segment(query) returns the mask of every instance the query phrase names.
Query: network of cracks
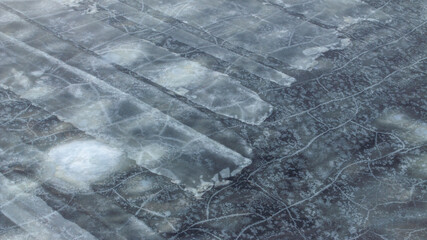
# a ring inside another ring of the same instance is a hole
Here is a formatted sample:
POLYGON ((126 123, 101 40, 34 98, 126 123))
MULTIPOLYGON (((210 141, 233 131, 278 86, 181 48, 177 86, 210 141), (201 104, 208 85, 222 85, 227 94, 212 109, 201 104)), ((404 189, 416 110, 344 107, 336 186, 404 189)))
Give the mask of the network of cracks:
POLYGON ((427 37, 427 3, 422 0, 167 0, 0 0, 0 239, 228 239, 427 239, 427 37))

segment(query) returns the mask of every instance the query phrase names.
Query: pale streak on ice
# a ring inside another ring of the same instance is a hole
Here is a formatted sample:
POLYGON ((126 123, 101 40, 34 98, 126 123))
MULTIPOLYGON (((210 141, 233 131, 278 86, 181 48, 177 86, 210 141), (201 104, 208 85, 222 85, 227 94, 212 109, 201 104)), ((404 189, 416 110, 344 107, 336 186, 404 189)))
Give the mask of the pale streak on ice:
MULTIPOLYGON (((207 181, 210 185, 220 183, 214 180, 215 175, 224 168, 231 168, 233 176, 250 164, 250 160, 197 132, 181 124, 173 119, 133 97, 121 92, 95 77, 60 61, 39 50, 25 44, 0 32, 0 40, 8 42, 30 53, 47 60, 52 64, 63 68, 87 81, 79 84, 68 85, 58 78, 49 79, 49 85, 57 85, 63 89, 34 99, 32 102, 55 114, 60 118, 71 123, 90 134, 109 142, 109 144, 125 152, 138 163, 154 172, 168 177, 176 182, 184 184, 197 195, 205 190, 207 181), (209 169, 201 161, 213 162, 213 169, 209 169), (92 108, 93 104, 98 102, 102 108, 92 108), (123 107, 126 107, 121 117, 119 113, 123 107), (95 116, 100 122, 91 120, 95 116), (149 156, 146 161, 142 158, 149 156), (112 119, 113 115, 117 119, 112 119)), ((13 78, 8 78, 1 80, 0 84, 21 96, 25 96, 32 88, 47 85, 38 77, 32 77, 28 75, 22 84, 17 85, 13 78)))

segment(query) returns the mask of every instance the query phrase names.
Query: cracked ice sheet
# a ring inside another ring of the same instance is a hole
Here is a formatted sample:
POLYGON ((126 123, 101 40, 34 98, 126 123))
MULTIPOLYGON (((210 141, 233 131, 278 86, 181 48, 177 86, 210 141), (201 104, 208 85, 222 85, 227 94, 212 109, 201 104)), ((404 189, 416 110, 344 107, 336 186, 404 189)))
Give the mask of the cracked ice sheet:
MULTIPOLYGON (((169 52, 165 49, 156 46, 152 43, 129 36, 125 36, 120 39, 111 41, 125 34, 109 25, 102 23, 91 17, 74 11, 66 11, 59 14, 39 17, 35 17, 37 21, 70 40, 96 52, 109 62, 117 64, 132 70, 158 84, 212 111, 225 116, 237 119, 245 123, 259 125, 272 113, 272 106, 264 101, 254 92, 242 86, 235 80, 224 74, 207 69, 196 62, 187 60, 174 53, 169 52), (105 41, 109 44, 101 46, 105 41)), ((20 12, 25 6, 17 4, 10 4, 20 12)), ((52 5, 58 4, 53 1, 52 5)))
MULTIPOLYGON (((12 131, 5 131, 0 127, 0 171, 6 170, 9 179, 14 179, 14 184, 25 188, 27 193, 31 194, 35 192, 55 210, 66 217, 68 221, 73 222, 100 239, 139 239, 142 235, 144 239, 161 239, 155 230, 163 232, 170 228, 175 229, 171 222, 176 217, 175 213, 167 210, 177 209, 176 205, 166 205, 157 206, 158 202, 150 203, 144 200, 145 196, 150 196, 154 197, 159 193, 159 189, 168 188, 180 189, 165 178, 148 172, 132 164, 122 163, 128 166, 117 175, 125 173, 131 175, 125 182, 112 175, 99 176, 100 168, 96 166, 87 169, 98 175, 94 192, 89 189, 76 188, 75 182, 83 180, 92 182, 93 176, 82 177, 78 176, 67 182, 70 178, 62 178, 63 175, 58 173, 55 165, 65 169, 71 167, 74 161, 81 163, 82 159, 74 158, 80 155, 77 151, 59 156, 74 159, 63 165, 64 161, 53 162, 48 155, 53 151, 61 149, 70 144, 68 139, 59 138, 55 139, 44 138, 42 146, 43 151, 39 150, 40 144, 29 145, 21 141, 22 135, 32 136, 31 141, 49 136, 54 132, 58 134, 58 129, 65 131, 75 129, 70 125, 60 121, 51 124, 44 120, 49 119, 52 115, 36 107, 32 107, 23 114, 22 118, 12 123, 6 120, 0 122, 5 128, 14 127, 12 131), (96 192, 100 192, 109 195, 112 190, 119 197, 128 199, 128 207, 124 208, 119 199, 112 200, 96 192), (36 126, 28 127, 28 122, 34 121, 34 117, 40 120, 39 124, 43 126, 43 133, 38 132, 36 126), (8 169, 31 168, 34 172, 23 175, 17 172, 8 169), (126 192, 121 191, 119 185, 126 186, 126 192), (58 191, 69 195, 68 199, 62 194, 58 195, 58 191), (144 202, 141 204, 139 199, 142 195, 144 202), (147 217, 139 212, 149 213, 147 217), (13 134, 19 129, 19 134, 13 134), (155 226, 153 231, 149 226, 155 226), (118 185, 116 181, 121 181, 118 185), (53 200, 57 204, 52 204, 53 200)), ((14 94, 0 88, 0 95, 6 93, 10 101, 4 103, 2 110, 14 106, 18 103, 32 105, 27 101, 19 98, 14 94)), ((76 131, 72 138, 73 143, 80 143, 95 142, 93 139, 76 131)), ((181 198, 179 202, 191 201, 191 196, 181 198)), ((87 160, 89 156, 81 156, 87 160)), ((68 175, 73 175, 71 170, 68 175)), ((4 237, 0 232, 0 238, 4 237)), ((109 148, 104 145, 104 149, 109 148)), ((91 157, 95 156, 89 153, 91 157)))
POLYGON ((102 0, 97 3, 108 10, 110 14, 119 15, 139 24, 143 28, 150 29, 154 29, 160 33, 167 33, 173 38, 194 48, 201 50, 206 53, 228 62, 232 65, 245 69, 249 72, 267 80, 269 80, 281 85, 289 86, 296 81, 295 78, 289 76, 272 68, 268 67, 243 56, 230 51, 218 45, 213 44, 208 41, 204 40, 173 26, 166 22, 163 22, 153 17, 137 8, 129 6, 116 0, 102 0))
MULTIPOLYGON (((128 161, 122 161, 121 165, 122 170, 112 175, 104 173, 107 168, 118 170, 109 163, 112 159, 106 159, 104 151, 111 152, 111 148, 82 133, 69 124, 59 121, 55 117, 39 108, 34 106, 28 101, 20 98, 10 91, 0 88, 0 99, 9 101, 1 101, 0 116, 7 116, 10 108, 17 110, 22 110, 15 120, 0 118, 0 160, 0 172, 7 174, 8 179, 13 179, 14 184, 24 188, 26 193, 33 194, 35 193, 54 210, 100 239, 133 239, 143 237, 143 239, 160 239, 159 235, 148 226, 155 226, 154 229, 164 231, 165 225, 175 229, 169 220, 174 220, 175 214, 146 202, 137 205, 130 203, 124 208, 119 199, 113 200, 103 196, 99 192, 110 195, 108 192, 112 191, 121 198, 126 198, 130 195, 114 189, 120 184, 115 183, 117 175, 132 174, 134 181, 136 176, 141 177, 143 182, 136 181, 130 192, 135 193, 138 197, 147 196, 158 191, 159 187, 164 188, 172 188, 182 193, 179 187, 169 182, 167 178, 150 173, 144 169, 136 166, 128 161), (74 163, 80 164, 89 161, 93 162, 109 160, 105 167, 88 164, 89 168, 81 169, 90 176, 84 176, 73 174, 74 163), (103 152, 81 154, 81 150, 65 153, 66 147, 76 143, 86 145, 86 149, 101 146, 103 152), (51 153, 60 151, 65 154, 58 154, 58 159, 52 159, 51 153), (80 188, 82 183, 91 183, 91 188, 80 188), (64 178, 64 171, 59 172, 58 170, 72 170, 65 172, 68 177, 64 178), (148 218, 138 212, 150 213, 148 218), (67 133, 68 137, 62 138, 60 133, 67 133), (20 174, 27 169, 30 171, 25 174, 20 174), (99 191, 100 186, 105 190, 99 191), (98 189, 93 192, 92 187, 98 189), (52 135, 59 138, 51 138, 52 135), (142 190, 139 186, 144 186, 142 190), (77 180, 80 184, 76 185, 77 180)), ((179 201, 191 201, 190 193, 189 195, 179 201)), ((172 207, 166 205, 166 209, 172 207)), ((0 233, 0 238, 4 236, 0 233)))
POLYGON ((390 16, 379 10, 372 7, 360 0, 317 0, 311 1, 289 0, 265 0, 265 2, 276 4, 285 8, 290 11, 299 13, 304 15, 308 18, 316 20, 324 24, 340 28, 346 27, 364 20, 386 22, 391 20, 390 16))
POLYGON ((282 11, 274 7, 263 4, 255 0, 239 4, 239 2, 219 1, 214 1, 204 0, 200 1, 190 0, 185 2, 174 0, 166 0, 161 2, 154 0, 147 0, 143 3, 153 8, 191 25, 196 26, 206 32, 252 52, 253 51, 261 56, 269 56, 274 57, 295 68, 305 70, 313 67, 318 63, 314 60, 324 52, 333 49, 341 49, 349 46, 349 40, 339 36, 336 30, 323 28, 287 15, 282 11))
MULTIPOLYGON (((73 171, 60 171, 73 168, 73 164, 96 160, 100 161, 111 160, 101 156, 96 156, 92 153, 82 157, 80 150, 56 156, 60 159, 52 159, 51 152, 59 150, 76 143, 86 144, 98 146, 103 145, 102 150, 112 151, 112 149, 102 143, 91 140, 86 136, 81 136, 70 143, 65 139, 50 141, 46 142, 48 151, 42 151, 21 141, 15 134, 0 129, 0 136, 9 136, 9 141, 0 141, 0 158, 15 160, 8 162, 10 166, 22 165, 27 166, 31 164, 37 173, 14 178, 12 173, 7 179, 0 174, 0 184, 5 183, 6 187, 0 188, 0 201, 9 200, 4 204, 0 204, 0 210, 19 226, 37 239, 97 239, 128 239, 137 236, 152 240, 163 239, 144 222, 120 207, 112 201, 94 192, 88 188, 81 188, 81 183, 90 183, 94 180, 101 180, 109 176, 97 166, 89 166, 83 169, 90 176, 73 175, 73 171), (66 200, 62 194, 57 195, 58 191, 65 194, 72 194, 71 200, 66 200), (64 157, 71 161, 64 162, 64 157), (49 192, 53 186, 54 192, 49 192), (81 182, 76 186, 76 181, 81 182), (68 177, 64 178, 64 172, 68 177), (53 200, 58 204, 52 204, 53 200), (66 216, 65 220, 61 215, 66 216), (46 202, 50 203, 49 207, 46 202)), ((32 112, 43 115, 51 115, 35 107, 32 112)), ((165 185, 169 184, 157 178, 160 184, 165 185)), ((154 176, 143 174, 145 178, 150 179, 154 176)), ((21 129, 25 132, 31 132, 31 129, 21 129)), ((107 165, 103 169, 112 167, 107 165)), ((24 101, 19 99, 13 99, 17 101, 24 101)), ((153 211, 153 214, 160 214, 153 211)))
POLYGON ((136 39, 127 36, 94 50, 109 62, 115 63, 130 69, 162 86, 199 104, 209 109, 214 112, 230 117, 235 118, 246 123, 258 125, 262 123, 272 112, 272 106, 260 99, 257 94, 242 86, 236 81, 224 74, 207 69, 196 62, 187 60, 145 41, 136 39))
POLYGON ((0 31, 4 32, 11 36, 51 55, 58 59, 62 60, 73 66, 96 76, 111 85, 139 99, 177 119, 186 125, 215 140, 240 153, 245 156, 251 156, 251 149, 246 142, 242 141, 242 138, 232 131, 223 129, 222 124, 206 115, 195 108, 167 95, 155 87, 137 79, 116 69, 115 67, 103 60, 82 51, 69 43, 60 40, 52 34, 33 27, 35 26, 24 21, 17 16, 6 12, 0 9, 0 16, 8 16, 9 21, 0 22, 0 31), (12 21, 10 15, 15 17, 12 21), (120 78, 120 82, 115 80, 120 78))
POLYGON ((42 200, 33 194, 27 193, 25 188, 31 188, 37 183, 29 182, 21 182, 17 184, 7 179, 4 175, 0 173, 0 212, 32 236, 38 239, 76 239, 80 238, 87 239, 96 239, 95 237, 74 223, 65 219, 57 212, 52 209, 42 200))
POLYGON ((8 49, 4 49, 0 84, 48 111, 92 135, 104 140, 127 153, 128 157, 155 173, 171 178, 174 182, 186 185, 188 189, 197 195, 201 193, 210 185, 226 183, 217 176, 221 170, 229 168, 233 176, 251 163, 250 160, 197 132, 191 129, 134 98, 121 92, 89 74, 61 62, 36 49, 0 33, 0 40, 8 44, 8 49), (33 66, 31 62, 43 63, 43 67, 33 66), (26 59, 19 57, 17 53, 24 55, 26 59))

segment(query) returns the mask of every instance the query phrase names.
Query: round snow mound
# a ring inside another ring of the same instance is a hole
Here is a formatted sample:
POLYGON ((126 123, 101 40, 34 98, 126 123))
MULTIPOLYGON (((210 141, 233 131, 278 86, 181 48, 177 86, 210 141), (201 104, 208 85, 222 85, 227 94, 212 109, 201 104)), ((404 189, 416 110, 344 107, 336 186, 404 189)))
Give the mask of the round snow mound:
POLYGON ((94 140, 83 140, 81 141, 75 141, 56 146, 49 151, 48 156, 48 163, 53 167, 54 175, 55 177, 72 184, 79 188, 88 188, 89 184, 106 176, 118 168, 122 156, 122 152, 105 144, 94 140))

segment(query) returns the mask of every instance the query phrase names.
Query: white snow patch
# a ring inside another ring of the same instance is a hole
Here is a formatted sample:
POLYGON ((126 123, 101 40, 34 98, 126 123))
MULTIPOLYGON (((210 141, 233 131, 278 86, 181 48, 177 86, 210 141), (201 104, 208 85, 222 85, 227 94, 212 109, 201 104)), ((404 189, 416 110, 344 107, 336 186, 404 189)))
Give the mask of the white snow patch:
POLYGON ((129 42, 131 43, 125 43, 105 49, 106 50, 99 51, 99 53, 103 58, 112 63, 114 63, 125 66, 129 66, 133 63, 139 58, 147 58, 146 54, 150 51, 146 49, 145 49, 143 45, 133 42, 129 42))
POLYGON ((181 61, 176 64, 168 66, 162 73, 161 77, 160 77, 158 82, 162 85, 176 89, 179 88, 185 88, 186 86, 190 86, 199 79, 204 79, 209 73, 214 74, 217 72, 212 72, 205 68, 200 65, 199 63, 191 61, 181 61))
POLYGON ((402 113, 396 112, 390 112, 385 114, 380 118, 378 120, 379 123, 389 125, 395 127, 399 129, 399 135, 409 141, 414 142, 427 142, 427 123, 419 120, 413 119, 409 116, 402 113))
POLYGON ((122 152, 103 143, 93 140, 81 140, 60 145, 51 149, 48 154, 48 163, 54 167, 54 176, 60 179, 77 186, 78 188, 87 189, 89 184, 105 177, 117 168, 121 160, 122 152))

